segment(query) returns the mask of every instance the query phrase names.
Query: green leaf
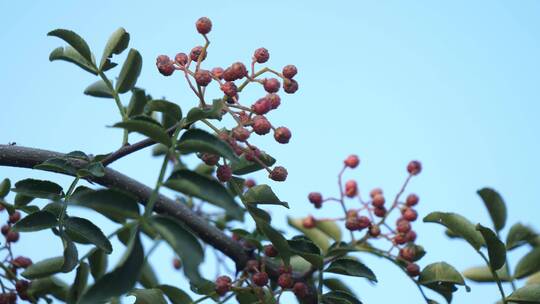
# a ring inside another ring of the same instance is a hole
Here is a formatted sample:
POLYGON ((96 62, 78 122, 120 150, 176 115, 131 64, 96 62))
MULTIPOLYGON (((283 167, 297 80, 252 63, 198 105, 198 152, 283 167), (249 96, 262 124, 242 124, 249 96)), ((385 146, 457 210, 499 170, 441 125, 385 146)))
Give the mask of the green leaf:
POLYGON ((51 213, 47 211, 39 211, 34 213, 33 213, 26 216, 19 221, 13 226, 12 230, 20 232, 30 232, 42 230, 50 228, 57 226, 58 222, 57 218, 51 213))
POLYGON ((223 208, 230 217, 237 220, 242 220, 244 211, 236 202, 227 190, 217 181, 189 170, 182 169, 174 172, 164 184, 167 187, 173 190, 201 199, 217 206, 223 208))
POLYGON ((504 244, 499 239, 494 232, 490 229, 481 225, 482 224, 477 224, 476 228, 482 235, 484 239, 487 246, 490 264, 493 270, 497 270, 501 268, 505 264, 506 260, 506 248, 504 244))
POLYGON ((310 239, 304 236, 297 236, 287 242, 291 252, 300 256, 309 262, 318 269, 321 269, 323 266, 323 257, 321 256, 321 252, 320 248, 315 245, 310 239))
POLYGON ((287 220, 289 225, 303 233, 303 234, 309 238, 325 253, 327 252, 330 246, 329 240, 328 236, 317 228, 307 229, 303 227, 302 220, 301 218, 296 218, 296 219, 288 217, 287 220))
POLYGON ((179 140, 176 148, 182 153, 184 154, 196 152, 205 152, 223 156, 233 162, 237 162, 239 159, 229 145, 225 142, 214 135, 200 129, 190 129, 183 133, 183 134, 179 140))
POLYGON ((517 303, 525 303, 529 304, 536 303, 540 303, 540 284, 530 284, 532 285, 527 285, 517 290, 507 297, 506 301, 511 301, 517 303))
MULTIPOLYGON (((475 282, 496 282, 493 276, 489 267, 485 266, 478 266, 476 267, 472 267, 467 269, 463 271, 463 275, 466 278, 475 282)), ((505 267, 503 267, 496 272, 500 280, 504 282, 509 282, 511 279, 505 267)))
POLYGON ((106 274, 96 281, 94 285, 89 288, 79 301, 78 304, 91 304, 104 303, 114 297, 116 297, 124 294, 132 289, 136 282, 144 261, 144 251, 140 239, 138 229, 133 229, 132 234, 124 255, 118 266, 111 272, 106 274))
POLYGON ((43 278, 62 271, 62 267, 64 264, 64 257, 62 256, 57 257, 49 258, 33 264, 28 267, 25 271, 20 274, 27 279, 32 279, 43 278))
POLYGON ((159 289, 136 289, 130 292, 129 291, 129 295, 135 296, 136 300, 134 304, 167 304, 162 291, 159 289))
MULTIPOLYGON (((243 154, 239 159, 239 161, 231 165, 232 171, 233 169, 233 174, 239 175, 243 175, 255 172, 265 168, 257 162, 252 162, 247 160, 243 154)), ((264 152, 261 151, 261 155, 259 158, 261 162, 270 167, 275 164, 276 160, 272 157, 264 152)))
POLYGON ((153 268, 148 261, 146 261, 143 266, 141 270, 140 276, 138 280, 141 285, 145 288, 152 288, 156 287, 159 283, 156 275, 153 268))
POLYGON ((520 223, 515 223, 510 229, 507 235, 506 242, 506 246, 508 250, 511 250, 521 246, 522 245, 526 244, 536 237, 536 234, 532 228, 528 226, 524 225, 520 223))
POLYGON ((144 120, 140 117, 136 117, 129 120, 117 123, 113 127, 126 129, 130 132, 136 132, 146 136, 157 142, 161 143, 167 146, 171 146, 171 141, 170 137, 166 131, 163 127, 156 123, 151 122, 146 119, 144 120))
POLYGON ((183 268, 187 277, 196 282, 201 279, 198 269, 204 258, 204 252, 197 238, 179 222, 169 217, 157 216, 152 218, 151 223, 152 227, 156 229, 163 239, 168 243, 183 262, 184 266, 183 268))
POLYGON ((538 272, 537 272, 528 277, 526 284, 540 284, 540 271, 538 272))
POLYGON ((159 112, 169 117, 176 122, 180 121, 182 117, 182 113, 181 108, 176 104, 162 99, 160 100, 153 100, 149 101, 146 105, 146 111, 150 116, 154 112, 159 112))
POLYGON ((82 190, 76 190, 70 199, 70 203, 92 209, 116 222, 123 223, 127 219, 134 219, 139 217, 139 207, 137 204, 137 199, 132 195, 122 191, 114 189, 105 189, 96 191, 89 189, 82 190))
POLYGON ((35 298, 42 297, 46 295, 52 295, 56 298, 61 301, 66 301, 69 289, 68 290, 68 285, 59 279, 53 276, 32 280, 29 288, 27 292, 31 297, 35 298))
POLYGON ((476 230, 474 225, 468 220, 464 217, 458 214, 452 213, 437 212, 433 212, 426 216, 423 220, 425 222, 431 222, 440 224, 445 226, 453 232, 469 242, 474 249, 479 250, 484 244, 484 240, 481 234, 476 230))
POLYGON ((109 240, 103 233, 99 227, 94 224, 90 221, 86 219, 78 217, 70 217, 65 219, 64 223, 66 230, 91 243, 95 245, 99 248, 103 250, 107 253, 112 253, 112 246, 109 240))
POLYGON ((489 213, 494 224, 495 229, 498 231, 502 230, 504 227, 506 222, 507 214, 506 206, 502 198, 499 193, 494 190, 490 188, 484 188, 477 191, 484 203, 489 213))
POLYGON ((354 292, 344 283, 340 280, 336 278, 329 278, 323 280, 323 285, 332 291, 341 291, 346 292, 354 296, 354 292))
POLYGON ((87 95, 95 97, 104 98, 113 98, 113 93, 111 90, 103 80, 98 80, 91 84, 84 90, 84 94, 87 95))
POLYGON ((89 164, 84 168, 80 169, 77 172, 77 176, 83 178, 88 176, 101 177, 105 176, 105 169, 101 162, 93 162, 89 164))
POLYGON ((135 85, 140 74, 142 67, 142 58, 140 54, 137 50, 132 48, 129 52, 127 57, 123 65, 116 84, 116 91, 120 93, 125 93, 132 89, 135 85))
POLYGON ((280 200, 275 194, 272 190, 270 186, 263 184, 257 185, 247 190, 244 194, 244 199, 246 203, 251 204, 263 204, 280 205, 289 208, 288 203, 280 200))
POLYGON ((514 273, 515 278, 520 279, 530 275, 540 270, 540 247, 536 247, 538 248, 534 248, 521 259, 516 266, 514 273))
POLYGON ((452 266, 447 263, 443 262, 436 262, 438 263, 433 263, 425 267, 422 271, 418 279, 418 283, 425 285, 436 283, 438 284, 443 283, 448 283, 466 286, 464 280, 460 273, 452 266))
POLYGON ((202 119, 216 119, 221 120, 222 116, 223 102, 221 99, 214 99, 211 107, 204 109, 197 107, 192 108, 188 113, 183 124, 188 125, 202 119))
POLYGON ((334 241, 339 242, 341 241, 342 237, 341 229, 339 228, 338 224, 334 221, 316 221, 316 228, 333 239, 334 241))
POLYGON ((92 54, 88 45, 83 38, 76 33, 70 30, 62 29, 57 29, 52 31, 47 34, 49 36, 54 36, 59 38, 63 40, 76 50, 81 56, 89 62, 92 62, 92 54))
POLYGON ((62 267, 62 272, 67 273, 71 271, 77 266, 78 262, 78 252, 76 247, 73 241, 64 236, 62 238, 64 246, 64 263, 62 267))
POLYGON ((55 183, 48 181, 44 180, 30 179, 25 179, 15 183, 15 187, 12 191, 28 196, 39 198, 54 200, 59 200, 63 194, 62 187, 55 183))
POLYGON ((156 288, 160 289, 167 297, 171 302, 173 304, 191 304, 193 301, 189 295, 185 292, 176 287, 169 285, 158 285, 160 286, 156 286, 156 288))
POLYGON ((50 158, 52 159, 48 159, 42 163, 37 165, 33 167, 35 169, 48 171, 62 173, 71 175, 75 175, 75 174, 77 170, 67 159, 59 158, 50 158))
POLYGON ((350 276, 363 277, 375 282, 377 281, 375 274, 365 265, 359 261, 348 258, 344 257, 346 258, 341 258, 336 260, 331 263, 329 267, 324 271, 327 272, 350 276))
POLYGON ((147 97, 144 90, 142 89, 137 88, 133 88, 132 91, 132 95, 129 103, 127 109, 127 114, 130 118, 135 116, 142 115, 144 111, 144 109, 148 101, 147 97))
POLYGON ((105 273, 107 269, 108 259, 107 253, 103 250, 97 249, 90 255, 88 259, 90 267, 90 271, 95 281, 102 277, 105 273))
POLYGON ((75 279, 69 291, 67 303, 72 304, 76 303, 84 291, 87 285, 89 270, 89 265, 83 262, 78 266, 75 279))
POLYGON ((322 303, 325 304, 362 304, 362 302, 360 301, 353 295, 344 291, 331 291, 321 296, 323 297, 322 298, 322 303))
POLYGON ((97 69, 92 62, 88 61, 79 54, 74 48, 70 46, 64 47, 59 47, 55 49, 51 52, 49 56, 49 60, 51 61, 61 60, 73 63, 86 71, 91 73, 95 75, 99 75, 97 69))
POLYGON ((8 195, 11 187, 11 183, 9 179, 7 178, 5 178, 0 184, 0 198, 3 198, 8 195))
POLYGON ((116 63, 112 63, 110 59, 112 58, 113 54, 119 54, 123 52, 127 48, 129 43, 130 37, 129 33, 126 32, 124 28, 120 27, 111 35, 105 47, 101 60, 99 67, 100 71, 106 71, 116 66, 116 63))
POLYGON ((80 159, 81 160, 90 161, 90 159, 84 152, 75 150, 77 151, 73 151, 66 154, 64 156, 68 158, 80 159))

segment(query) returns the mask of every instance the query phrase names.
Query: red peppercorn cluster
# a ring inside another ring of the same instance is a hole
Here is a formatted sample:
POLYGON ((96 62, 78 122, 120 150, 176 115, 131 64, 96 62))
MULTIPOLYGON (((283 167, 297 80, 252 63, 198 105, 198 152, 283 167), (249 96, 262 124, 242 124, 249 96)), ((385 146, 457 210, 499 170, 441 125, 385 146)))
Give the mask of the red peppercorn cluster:
MULTIPOLYGON (((3 260, 3 264, 2 268, 5 270, 5 274, 1 276, 0 280, 2 281, 2 293, 0 293, 0 304, 12 304, 16 303, 18 299, 31 301, 27 292, 30 286, 30 282, 26 280, 18 278, 18 271, 26 268, 32 265, 32 261, 29 257, 20 256, 14 257, 12 246, 15 243, 19 240, 19 233, 12 229, 13 225, 17 223, 21 218, 20 212, 15 211, 8 215, 8 218, 5 224, 1 227, 1 231, 5 238, 5 243, 0 247, 0 251, 4 250, 8 253, 3 260)), ((2 205, 0 212, 6 211, 5 210, 2 205)))
MULTIPOLYGON (((198 98, 202 109, 208 108, 204 95, 207 87, 213 83, 219 86, 224 95, 221 99, 223 104, 223 114, 231 115, 237 125, 229 130, 222 130, 218 132, 221 139, 228 143, 238 156, 243 156, 248 160, 257 163, 267 170, 271 179, 275 181, 285 181, 287 177, 287 170, 280 165, 270 169, 261 159, 263 152, 248 141, 252 134, 263 136, 272 132, 275 140, 281 144, 288 144, 292 136, 291 132, 286 126, 273 126, 267 115, 281 105, 281 98, 278 94, 281 88, 286 94, 294 94, 298 89, 298 83, 294 78, 297 73, 297 68, 293 65, 287 65, 279 72, 267 67, 255 71, 256 64, 266 63, 270 57, 269 51, 264 48, 256 49, 251 59, 250 70, 243 62, 236 62, 225 68, 217 67, 207 70, 201 68, 201 62, 206 59, 209 42, 207 35, 212 29, 212 23, 210 19, 203 17, 195 21, 196 29, 204 38, 207 43, 203 46, 197 46, 192 49, 189 54, 179 53, 172 59, 166 55, 159 55, 156 60, 157 69, 163 76, 170 76, 176 71, 182 71, 190 87, 198 98), (249 84, 260 84, 265 92, 263 96, 248 105, 240 103, 240 93, 249 84), (274 77, 258 78, 270 72, 274 77)), ((232 176, 232 169, 225 163, 219 166, 217 172, 217 178, 222 182, 228 181, 232 176)), ((218 164, 219 156, 203 154, 199 157, 207 164, 213 166, 218 164)))
POLYGON ((407 166, 408 176, 402 188, 393 201, 387 202, 382 189, 378 188, 371 190, 367 201, 362 198, 359 191, 357 182, 352 179, 342 183, 343 175, 347 169, 354 169, 361 163, 357 155, 351 155, 344 160, 344 165, 338 177, 340 188, 340 198, 329 197, 325 199, 320 192, 312 192, 308 194, 308 201, 318 209, 322 208, 323 204, 332 203, 340 204, 346 215, 342 218, 327 218, 317 219, 311 215, 304 218, 302 224, 304 228, 311 229, 316 227, 318 221, 344 221, 345 228, 351 232, 351 239, 355 239, 354 232, 364 232, 361 240, 374 239, 384 239, 391 243, 391 251, 395 249, 400 253, 395 258, 403 263, 408 274, 413 277, 419 275, 419 267, 415 263, 422 255, 415 243, 417 236, 411 224, 418 219, 418 214, 414 207, 419 203, 419 197, 415 194, 409 194, 404 201, 400 200, 401 196, 412 177, 418 175, 422 168, 421 163, 417 161, 411 161, 407 166), (399 215, 394 226, 388 225, 389 216, 392 211, 398 211, 399 215), (356 199, 359 207, 346 208, 346 199, 356 199))

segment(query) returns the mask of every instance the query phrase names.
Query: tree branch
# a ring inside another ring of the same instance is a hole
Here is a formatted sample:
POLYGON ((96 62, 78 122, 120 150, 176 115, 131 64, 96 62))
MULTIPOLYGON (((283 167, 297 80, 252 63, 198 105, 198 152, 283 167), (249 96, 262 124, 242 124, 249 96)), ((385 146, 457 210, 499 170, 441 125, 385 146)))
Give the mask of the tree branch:
MULTIPOLYGON (((248 257, 242 246, 220 231, 183 204, 178 203, 173 200, 160 194, 154 209, 156 212, 170 216, 175 218, 183 223, 188 227, 201 239, 234 260, 238 269, 242 269, 248 259, 248 257)), ((0 145, 0 166, 5 166, 25 168, 32 168, 48 159, 63 157, 63 153, 25 147, 8 145, 0 145)), ((109 168, 105 168, 106 174, 100 178, 94 177, 86 178, 87 180, 101 185, 108 188, 116 188, 130 193, 136 196, 140 201, 144 205, 152 193, 152 189, 141 183, 119 172, 109 168)), ((73 159, 72 164, 78 168, 85 166, 86 161, 73 159)), ((153 143, 145 143, 144 144, 150 145, 153 143)))

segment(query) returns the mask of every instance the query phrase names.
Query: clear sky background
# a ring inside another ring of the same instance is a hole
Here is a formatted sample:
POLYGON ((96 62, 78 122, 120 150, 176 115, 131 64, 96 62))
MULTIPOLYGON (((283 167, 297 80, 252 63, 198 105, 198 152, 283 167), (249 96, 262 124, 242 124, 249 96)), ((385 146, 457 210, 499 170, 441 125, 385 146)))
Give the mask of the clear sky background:
MULTIPOLYGON (((519 220, 540 229, 537 193, 540 185, 540 118, 540 2, 533 0, 507 1, 457 1, 190 1, 100 1, 86 2, 0 1, 0 106, 0 141, 66 152, 77 149, 96 154, 110 152, 119 145, 122 131, 105 127, 120 120, 112 100, 92 98, 82 94, 85 87, 97 79, 67 62, 48 62, 49 52, 64 43, 45 34, 55 28, 73 29, 84 37, 98 58, 110 33, 122 25, 132 34, 130 46, 139 49, 145 62, 138 83, 154 96, 178 102, 185 111, 196 104, 180 74, 166 79, 155 70, 154 62, 156 55, 186 52, 203 41, 194 29, 194 21, 201 16, 209 16, 214 23, 207 67, 224 66, 238 60, 248 62, 254 49, 263 46, 270 50, 270 66, 279 68, 293 62, 298 68, 299 92, 284 98, 281 108, 270 116, 273 123, 287 126, 294 132, 290 145, 278 145, 269 137, 257 142, 290 171, 287 183, 275 184, 275 192, 292 207, 287 211, 272 207, 275 224, 284 228, 286 215, 329 214, 335 211, 329 208, 314 212, 306 199, 307 192, 317 190, 328 195, 336 195, 336 175, 344 158, 351 153, 359 154, 363 163, 350 177, 356 178, 364 195, 373 187, 380 186, 390 195, 394 195, 406 176, 405 167, 410 159, 420 159, 425 169, 408 189, 421 195, 419 211, 422 216, 432 211, 455 211, 488 226, 489 218, 475 191, 488 185, 500 191, 509 206, 509 225, 519 220)), ((395 266, 371 257, 361 257, 378 275, 380 283, 373 287, 360 278, 347 280, 365 303, 422 303, 421 298, 414 286, 395 266)), ((421 265, 444 260, 462 270, 482 262, 466 243, 445 239, 442 227, 417 222, 418 240, 428 252, 421 265)), ((154 185, 160 161, 144 151, 115 163, 113 167, 149 185, 154 185)), ((61 246, 44 232, 34 236, 24 235, 16 250, 37 260, 59 254, 61 246)), ((499 298, 495 285, 472 285, 471 294, 461 288, 455 295, 455 303, 493 303, 499 298)), ((181 275, 171 270, 170 263, 172 253, 162 247, 152 257, 161 280, 183 285, 181 275)), ((26 177, 51 178, 67 187, 71 179, 56 175, 20 169, 0 168, 0 176, 18 180, 26 177)), ((260 96, 263 92, 252 90, 243 100, 260 96)), ((523 251, 509 255, 514 266, 523 251)), ((206 272, 213 276, 214 268, 209 264, 206 272)), ((267 182, 262 175, 256 179, 267 182)))

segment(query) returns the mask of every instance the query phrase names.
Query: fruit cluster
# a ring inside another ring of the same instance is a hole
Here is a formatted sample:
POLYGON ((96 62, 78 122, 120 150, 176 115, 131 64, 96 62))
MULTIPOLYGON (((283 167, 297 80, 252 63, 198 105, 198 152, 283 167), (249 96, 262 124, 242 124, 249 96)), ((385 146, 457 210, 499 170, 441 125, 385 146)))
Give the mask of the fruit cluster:
MULTIPOLYGON (((165 76, 170 76, 176 71, 182 71, 189 86, 200 101, 199 106, 202 110, 212 107, 206 103, 205 96, 206 88, 213 83, 219 86, 224 95, 221 99, 223 108, 222 114, 230 114, 237 124, 229 130, 225 129, 219 130, 206 120, 202 120, 217 133, 221 139, 228 143, 238 156, 243 156, 249 161, 256 162, 268 171, 270 178, 275 181, 284 181, 287 177, 287 170, 281 166, 276 166, 271 169, 261 159, 264 153, 248 141, 253 133, 263 136, 273 132, 274 139, 281 144, 287 144, 291 138, 291 131, 285 126, 276 127, 268 120, 268 113, 278 108, 281 103, 281 98, 278 94, 281 88, 285 93, 292 94, 298 90, 298 83, 294 78, 297 73, 297 68, 293 65, 287 65, 279 72, 267 67, 255 71, 256 64, 266 63, 270 57, 268 50, 264 48, 255 49, 249 70, 243 62, 236 62, 225 68, 217 67, 207 70, 201 68, 201 63, 206 59, 209 42, 207 35, 212 29, 212 22, 205 16, 196 21, 196 29, 204 38, 207 43, 203 46, 196 46, 188 53, 179 53, 172 59, 166 55, 157 56, 156 64, 158 71, 165 76), (266 94, 249 105, 240 103, 239 93, 250 83, 261 84, 266 94), (258 78, 266 73, 271 73, 276 77, 258 78), (241 84, 236 82, 244 80, 241 84)), ((231 178, 233 172, 224 159, 223 164, 218 166, 217 177, 220 181, 225 182, 231 178)), ((207 164, 213 166, 218 164, 220 157, 215 155, 205 153, 198 156, 207 164)))
POLYGON ((350 231, 352 242, 361 243, 369 239, 385 239, 391 242, 391 248, 387 251, 390 255, 393 249, 397 249, 399 254, 393 258, 403 263, 408 274, 412 277, 419 276, 419 267, 415 262, 423 256, 423 250, 415 244, 417 234, 412 228, 412 223, 418 218, 418 214, 414 207, 419 203, 419 197, 415 194, 409 194, 403 203, 400 198, 412 177, 418 175, 422 169, 421 163, 417 161, 411 161, 407 167, 408 177, 400 190, 388 208, 386 199, 382 189, 376 188, 370 191, 370 199, 366 202, 360 195, 357 182, 353 179, 346 181, 343 186, 342 180, 344 172, 348 169, 354 169, 359 165, 360 159, 355 155, 351 155, 344 160, 344 165, 338 176, 338 181, 341 195, 337 198, 331 197, 325 197, 319 192, 310 192, 307 199, 318 209, 329 203, 339 203, 344 211, 344 217, 331 219, 325 218, 317 219, 311 215, 305 218, 302 223, 305 229, 311 229, 316 227, 318 221, 344 221, 345 228, 350 231), (393 226, 389 225, 387 221, 390 213, 395 210, 400 210, 400 215, 393 226), (355 208, 346 208, 346 199, 357 199, 360 207, 355 208), (357 241, 354 232, 364 232, 363 237, 357 241))
MULTIPOLYGON (((6 255, 2 261, 3 264, 1 268, 4 270, 4 274, 0 278, 0 285, 1 289, 0 298, 0 304, 13 304, 17 302, 17 298, 24 300, 30 301, 30 298, 27 292, 30 286, 30 282, 26 280, 18 278, 18 272, 20 269, 24 269, 32 265, 32 260, 27 257, 22 256, 14 257, 12 249, 12 245, 19 240, 19 233, 12 229, 13 225, 21 219, 21 215, 19 211, 15 211, 9 214, 7 222, 1 227, 1 231, 5 238, 5 244, 0 247, 0 251, 5 251, 6 255)), ((3 205, 0 205, 0 212, 5 211, 3 205)))

